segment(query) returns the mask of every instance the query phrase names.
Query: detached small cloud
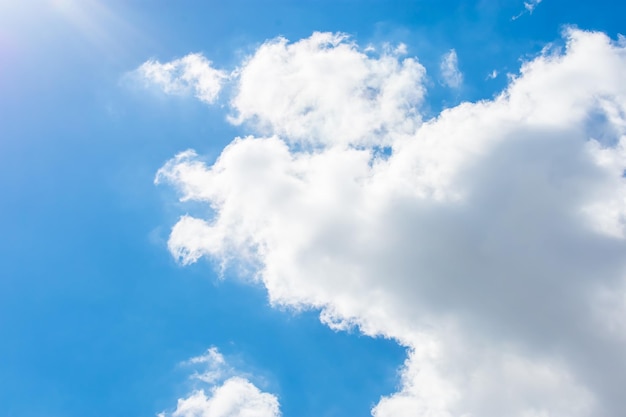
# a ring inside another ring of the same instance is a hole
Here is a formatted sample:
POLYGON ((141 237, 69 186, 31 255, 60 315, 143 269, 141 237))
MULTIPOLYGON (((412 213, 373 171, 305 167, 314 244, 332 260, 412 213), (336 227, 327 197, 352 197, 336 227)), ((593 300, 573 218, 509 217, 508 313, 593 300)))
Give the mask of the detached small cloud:
POLYGON ((543 0, 530 0, 525 2, 524 3, 524 9, 526 9, 522 11, 518 14, 512 17, 512 20, 516 20, 526 13, 531 14, 532 14, 535 9, 542 1, 543 0))
POLYGON ((448 53, 444 55, 441 61, 440 66, 440 70, 442 78, 443 78, 444 84, 452 88, 459 88, 463 81, 463 75, 460 71, 458 67, 458 58, 455 49, 451 49, 448 53))
POLYGON ((498 71, 494 69, 492 72, 487 75, 487 78, 490 79, 495 79, 498 75, 499 74, 498 71))
POLYGON ((213 68, 212 63, 200 54, 196 53, 165 63, 153 60, 147 61, 136 70, 136 74, 147 83, 157 86, 167 94, 180 95, 192 94, 201 101, 210 104, 216 101, 223 83, 228 76, 226 72, 213 68))
POLYGON ((234 370, 228 366, 223 356, 216 347, 210 347, 205 354, 190 359, 183 364, 188 365, 203 365, 203 369, 195 371, 191 378, 197 379, 206 383, 212 384, 221 379, 223 379, 228 375, 234 373, 234 370))
POLYGON ((524 6, 527 11, 528 11, 531 15, 534 10, 542 1, 543 0, 531 0, 527 2, 524 2, 524 6))
POLYGON ((277 397, 272 394, 263 392, 245 377, 229 366, 223 356, 216 347, 210 347, 204 355, 189 359, 183 365, 201 367, 191 376, 207 386, 203 388, 193 390, 187 397, 178 399, 176 408, 172 413, 164 412, 159 413, 156 417, 277 417, 281 415, 277 397))

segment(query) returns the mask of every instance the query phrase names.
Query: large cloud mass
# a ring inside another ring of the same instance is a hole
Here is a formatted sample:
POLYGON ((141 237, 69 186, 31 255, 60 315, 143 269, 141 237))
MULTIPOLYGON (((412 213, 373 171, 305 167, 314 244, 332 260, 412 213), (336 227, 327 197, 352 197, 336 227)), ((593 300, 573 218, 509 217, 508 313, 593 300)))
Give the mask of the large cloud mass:
POLYGON ((414 59, 404 58, 396 51, 363 51, 343 36, 319 33, 293 44, 281 38, 264 44, 234 73, 233 122, 247 124, 258 136, 234 139, 213 165, 206 165, 192 150, 179 154, 160 170, 156 180, 174 184, 185 200, 205 201, 211 208, 211 218, 182 217, 172 230, 168 247, 185 264, 206 256, 228 265, 239 265, 267 288, 271 303, 299 308, 320 308, 322 321, 338 329, 356 325, 364 334, 390 336, 409 349, 398 393, 382 398, 372 411, 375 417, 427 416, 432 417, 533 417, 622 416, 626 414, 626 289, 626 179, 626 47, 602 34, 571 29, 565 32, 565 49, 548 48, 537 58, 525 64, 506 90, 494 99, 459 105, 423 122, 419 110, 424 94, 425 69, 414 59))

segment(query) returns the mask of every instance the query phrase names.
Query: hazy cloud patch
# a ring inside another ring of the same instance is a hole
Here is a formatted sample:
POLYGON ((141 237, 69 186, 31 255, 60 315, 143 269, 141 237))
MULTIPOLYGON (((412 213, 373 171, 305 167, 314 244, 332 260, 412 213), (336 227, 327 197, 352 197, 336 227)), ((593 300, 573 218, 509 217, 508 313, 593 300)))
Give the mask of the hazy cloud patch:
POLYGON ((463 81, 463 75, 458 67, 458 59, 456 51, 452 48, 449 52, 442 57, 440 65, 440 70, 443 81, 445 85, 452 88, 456 88, 460 87, 463 81))
POLYGON ((527 13, 530 15, 533 13, 536 8, 542 1, 543 0, 530 0, 524 2, 524 10, 523 10, 518 14, 512 17, 512 20, 516 20, 522 16, 527 13))
POLYGON ((185 57, 164 63, 153 60, 145 61, 135 72, 145 83, 159 87, 165 94, 183 95, 191 94, 205 103, 213 103, 217 98, 227 75, 224 71, 213 68, 212 63, 200 54, 190 54, 185 57))

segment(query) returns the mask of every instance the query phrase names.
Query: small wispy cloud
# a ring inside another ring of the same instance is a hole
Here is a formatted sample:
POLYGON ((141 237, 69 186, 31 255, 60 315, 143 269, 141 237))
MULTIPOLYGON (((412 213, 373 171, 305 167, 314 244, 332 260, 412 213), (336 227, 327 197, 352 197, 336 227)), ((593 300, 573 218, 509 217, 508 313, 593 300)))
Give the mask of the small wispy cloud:
POLYGON ((460 71, 458 67, 458 58, 455 49, 451 49, 448 53, 444 55, 441 61, 440 66, 440 70, 441 74, 444 84, 452 88, 458 88, 462 84, 463 80, 463 75, 460 71))
POLYGON ((201 356, 194 357, 183 363, 183 365, 197 366, 202 366, 203 369, 197 370, 193 373, 192 378, 197 379, 206 383, 212 384, 232 374, 234 370, 228 366, 223 356, 216 347, 211 347, 201 356))
POLYGON ((213 68, 212 63, 200 54, 195 53, 176 60, 164 63, 154 60, 147 61, 136 70, 136 74, 145 82, 157 86, 167 94, 182 95, 192 94, 201 101, 211 104, 216 100, 222 87, 224 80, 228 77, 226 72, 213 68))
POLYGON ((532 14, 535 9, 542 1, 543 0, 530 0, 524 2, 524 10, 522 10, 519 14, 512 17, 512 20, 516 20, 526 13, 531 14, 532 14))
POLYGON ((534 10, 542 1, 543 0, 531 0, 527 2, 524 2, 524 6, 527 11, 528 11, 531 15, 534 10))

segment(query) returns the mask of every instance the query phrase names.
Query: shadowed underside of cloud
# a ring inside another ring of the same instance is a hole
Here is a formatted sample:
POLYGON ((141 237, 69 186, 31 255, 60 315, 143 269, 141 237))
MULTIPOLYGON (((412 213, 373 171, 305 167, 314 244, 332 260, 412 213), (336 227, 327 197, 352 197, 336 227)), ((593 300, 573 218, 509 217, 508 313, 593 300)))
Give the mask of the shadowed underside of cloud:
POLYGON ((624 237, 626 221, 626 47, 602 34, 570 29, 565 32, 565 50, 546 49, 541 56, 525 63, 505 91, 491 100, 460 104, 425 122, 419 117, 426 73, 418 61, 392 52, 365 52, 344 36, 318 33, 293 44, 281 38, 266 42, 233 73, 232 122, 248 125, 254 135, 233 140, 213 165, 207 165, 191 150, 177 155, 158 172, 157 181, 170 183, 180 191, 183 200, 205 201, 215 215, 208 219, 183 216, 172 230, 168 248, 184 264, 205 256, 253 272, 247 277, 266 286, 272 304, 301 308, 319 308, 324 322, 337 330, 356 326, 366 335, 391 337, 409 349, 398 393, 382 398, 372 411, 375 417, 424 416, 530 417, 621 416, 626 412, 626 398, 621 394, 626 382, 626 242, 624 237))

